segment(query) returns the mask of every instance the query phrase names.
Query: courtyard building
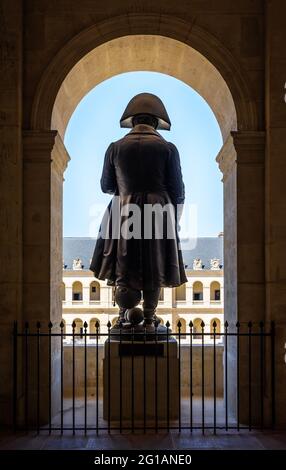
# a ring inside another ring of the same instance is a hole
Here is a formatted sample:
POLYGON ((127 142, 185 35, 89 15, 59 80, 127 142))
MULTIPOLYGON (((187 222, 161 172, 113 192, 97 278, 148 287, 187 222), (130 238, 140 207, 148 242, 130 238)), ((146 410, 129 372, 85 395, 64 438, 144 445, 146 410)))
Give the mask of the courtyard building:
MULTIPOLYGON (((199 332, 202 327, 202 321, 205 325, 205 332, 213 332, 213 322, 216 321, 216 331, 218 335, 223 327, 223 287, 223 235, 219 233, 218 237, 200 237, 192 243, 193 249, 183 251, 183 259, 187 276, 188 282, 176 288, 162 288, 159 303, 157 309, 157 317, 163 324, 170 323, 172 331, 177 332, 178 328, 177 324, 180 320, 182 334, 190 330, 190 322, 192 322, 194 332, 199 332)), ((87 333, 95 332, 95 326, 98 321, 101 334, 108 332, 108 321, 113 325, 118 317, 118 307, 114 303, 114 288, 107 285, 106 281, 96 279, 89 269, 90 261, 96 240, 92 238, 78 238, 68 237, 63 239, 63 278, 61 286, 62 314, 66 333, 72 333, 72 323, 76 324, 75 329, 76 333, 84 332, 84 322, 88 324, 87 333)), ((66 342, 72 341, 72 337, 66 337, 66 342)), ((187 342, 188 338, 182 336, 182 341, 187 342)), ((195 342, 200 342, 202 338, 198 336, 195 342)), ((211 335, 204 340, 211 340, 211 335)), ((101 341, 106 340, 103 335, 101 341)), ((77 341, 81 341, 80 336, 77 341)))

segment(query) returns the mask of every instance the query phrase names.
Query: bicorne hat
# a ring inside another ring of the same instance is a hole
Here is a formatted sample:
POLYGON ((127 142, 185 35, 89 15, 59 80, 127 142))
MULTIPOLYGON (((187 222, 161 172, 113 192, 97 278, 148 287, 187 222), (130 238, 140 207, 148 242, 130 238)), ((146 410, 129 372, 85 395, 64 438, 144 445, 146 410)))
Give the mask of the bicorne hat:
POLYGON ((123 128, 132 128, 132 118, 137 115, 142 114, 148 114, 153 116, 157 118, 158 122, 157 129, 166 130, 170 130, 171 124, 169 116, 163 103, 160 98, 153 94, 149 93, 140 93, 132 98, 128 104, 120 120, 120 126, 123 128))

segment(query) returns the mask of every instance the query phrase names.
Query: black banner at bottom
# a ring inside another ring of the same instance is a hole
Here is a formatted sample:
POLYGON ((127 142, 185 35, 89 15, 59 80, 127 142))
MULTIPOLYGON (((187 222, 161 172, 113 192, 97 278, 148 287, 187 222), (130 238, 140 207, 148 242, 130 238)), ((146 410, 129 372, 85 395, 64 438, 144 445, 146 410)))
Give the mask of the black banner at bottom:
POLYGON ((2 450, 0 453, 0 464, 2 468, 7 468, 3 465, 27 465, 31 468, 43 465, 47 468, 47 466, 57 466, 61 465, 79 469, 103 467, 107 469, 116 468, 120 469, 139 468, 142 466, 160 465, 171 466, 175 465, 186 466, 190 466, 194 468, 201 468, 202 465, 211 465, 211 468, 221 468, 225 465, 229 466, 234 464, 239 465, 251 464, 256 465, 260 464, 267 468, 281 462, 281 458, 286 458, 286 450, 270 451, 272 450, 159 450, 115 450, 111 451, 73 450, 19 450, 9 451, 2 450))

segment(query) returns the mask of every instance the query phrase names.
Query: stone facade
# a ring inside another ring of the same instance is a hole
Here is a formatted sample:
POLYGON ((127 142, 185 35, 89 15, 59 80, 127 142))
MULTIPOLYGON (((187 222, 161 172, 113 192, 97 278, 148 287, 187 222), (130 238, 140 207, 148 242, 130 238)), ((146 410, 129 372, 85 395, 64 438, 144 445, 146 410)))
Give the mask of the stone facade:
MULTIPOLYGON (((162 289, 157 311, 157 315, 165 325, 168 320, 173 332, 177 332, 177 324, 180 319, 182 324, 181 332, 189 332, 189 324, 191 320, 198 328, 201 321, 205 323, 205 331, 211 331, 213 320, 218 322, 217 333, 223 329, 223 269, 201 269, 199 270, 186 270, 188 282, 179 288, 166 288, 162 289)), ((100 332, 107 334, 107 324, 110 320, 112 324, 118 317, 118 307, 114 306, 113 299, 113 288, 107 285, 105 281, 96 280, 91 272, 86 269, 63 269, 62 299, 62 317, 65 322, 65 333, 72 333, 72 324, 75 319, 79 328, 83 328, 84 321, 88 323, 87 333, 94 332, 94 324, 97 319, 100 324, 100 332)), ((102 336, 100 342, 104 341, 106 337, 102 336)), ((188 338, 183 338, 182 342, 187 342, 188 338)), ((66 342, 70 342, 67 337, 66 342)), ((200 342, 199 338, 196 342, 200 342)))

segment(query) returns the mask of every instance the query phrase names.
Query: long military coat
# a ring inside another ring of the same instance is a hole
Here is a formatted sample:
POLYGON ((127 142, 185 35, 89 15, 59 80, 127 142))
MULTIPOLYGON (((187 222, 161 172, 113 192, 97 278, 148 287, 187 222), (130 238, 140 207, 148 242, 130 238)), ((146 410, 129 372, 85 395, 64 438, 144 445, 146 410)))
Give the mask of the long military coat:
POLYGON ((177 227, 177 204, 184 204, 184 184, 182 178, 179 155, 175 145, 166 141, 159 133, 150 126, 143 124, 138 124, 123 138, 111 144, 106 152, 101 180, 101 187, 103 192, 114 195, 107 209, 102 221, 91 264, 90 269, 98 279, 106 279, 109 285, 123 285, 138 289, 153 289, 157 287, 173 287, 178 286, 187 281, 182 258, 177 227), (150 211, 147 224, 147 217, 144 213, 144 206, 153 207, 154 203, 163 208, 167 203, 173 210, 173 219, 163 212, 163 218, 155 220, 153 216, 150 233, 150 211), (122 214, 122 210, 127 204, 136 204, 136 209, 140 208, 141 217, 138 225, 138 210, 122 214), (133 235, 126 236, 123 228, 128 226, 130 230, 134 229, 136 225, 133 235), (137 224, 131 224, 132 216, 136 217, 137 224), (158 221, 164 221, 162 226, 158 221))

